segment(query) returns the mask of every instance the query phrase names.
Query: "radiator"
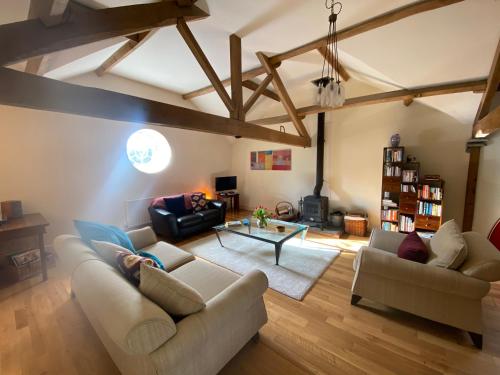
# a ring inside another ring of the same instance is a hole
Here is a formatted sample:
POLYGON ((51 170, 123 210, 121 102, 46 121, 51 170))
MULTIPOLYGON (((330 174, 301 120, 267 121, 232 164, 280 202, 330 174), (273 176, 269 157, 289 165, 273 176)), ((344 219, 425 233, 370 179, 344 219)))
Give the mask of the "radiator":
POLYGON ((148 208, 150 204, 154 197, 148 197, 135 200, 129 200, 125 202, 126 221, 126 225, 127 229, 131 229, 145 226, 150 224, 151 220, 149 215, 148 208))

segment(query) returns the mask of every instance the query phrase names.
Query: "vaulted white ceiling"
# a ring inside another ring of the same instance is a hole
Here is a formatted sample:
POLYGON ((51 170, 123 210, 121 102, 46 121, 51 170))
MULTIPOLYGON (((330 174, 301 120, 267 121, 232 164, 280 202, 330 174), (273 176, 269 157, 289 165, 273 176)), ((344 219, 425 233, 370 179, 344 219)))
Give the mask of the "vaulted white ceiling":
MULTIPOLYGON (((383 91, 487 77, 500 34, 500 0, 466 0, 460 3, 420 14, 339 42, 339 59, 355 79, 364 80, 383 91)), ((328 13, 322 0, 209 0, 197 3, 210 12, 210 18, 188 24, 221 79, 229 77, 229 35, 235 33, 242 38, 243 70, 260 66, 254 52, 263 51, 270 55, 282 52, 326 35, 328 13)), ((111 73, 182 94, 210 84, 208 80, 175 28, 169 27, 160 30, 142 46, 112 69, 111 73)), ((124 42, 119 38, 93 46, 85 46, 52 55, 46 60, 49 67, 59 67, 45 75, 58 79, 65 79, 94 70, 124 42)), ((339 29, 349 26, 401 6, 409 4, 415 0, 343 0, 343 9, 338 22, 339 29)), ((322 58, 314 51, 283 62, 279 70, 288 88, 292 89, 321 74, 322 58)), ((465 93, 420 99, 425 103, 446 112, 466 124, 471 124, 480 99, 479 94, 465 93)), ((29 8, 29 0, 1 0, 0 24, 25 19, 29 8)), ((94 7, 108 7, 150 2, 146 0, 78 0, 94 7)), ((196 104, 205 110, 219 113, 224 111, 222 104, 211 95, 196 99, 196 104)), ((258 105, 266 105, 263 98, 258 105)))

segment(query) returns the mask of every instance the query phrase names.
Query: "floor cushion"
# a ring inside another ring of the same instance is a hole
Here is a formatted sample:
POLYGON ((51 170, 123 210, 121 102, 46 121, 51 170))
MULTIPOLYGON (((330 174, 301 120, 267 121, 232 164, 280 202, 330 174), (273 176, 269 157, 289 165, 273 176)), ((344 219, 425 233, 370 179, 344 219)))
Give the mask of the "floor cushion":
POLYGON ((193 255, 175 246, 165 242, 160 241, 155 244, 146 247, 140 250, 153 254, 157 257, 162 261, 166 271, 170 272, 180 266, 195 259, 193 255))

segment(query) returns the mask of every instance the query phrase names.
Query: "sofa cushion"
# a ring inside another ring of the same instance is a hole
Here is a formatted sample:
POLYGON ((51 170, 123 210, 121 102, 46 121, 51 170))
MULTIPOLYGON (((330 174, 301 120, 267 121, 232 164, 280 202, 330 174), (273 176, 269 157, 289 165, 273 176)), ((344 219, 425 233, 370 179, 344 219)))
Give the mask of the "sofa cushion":
POLYGON ((194 213, 199 212, 208 209, 208 206, 205 193, 200 192, 196 192, 191 194, 191 201, 194 213))
POLYGON ((178 217, 184 216, 188 213, 185 207, 184 195, 176 195, 178 196, 167 197, 164 199, 165 203, 166 210, 174 214, 178 217))
POLYGON ((131 251, 123 247, 110 242, 102 241, 96 241, 92 240, 91 242, 92 246, 102 259, 107 263, 114 267, 118 266, 117 265, 116 260, 117 253, 121 251, 125 253, 133 254, 131 251))
POLYGON ((190 286, 201 294, 204 302, 208 301, 239 279, 239 275, 226 269, 200 259, 196 259, 171 272, 170 274, 190 286))
POLYGON ((118 251, 116 254, 116 262, 118 270, 124 275, 126 279, 136 286, 139 286, 140 278, 140 264, 145 263, 153 267, 159 268, 159 265, 152 259, 129 253, 129 252, 118 251))
POLYGON ((431 253, 428 264, 451 269, 458 269, 467 257, 467 244, 458 226, 454 220, 450 220, 442 225, 430 240, 431 253))
POLYGON ((197 215, 198 215, 202 217, 203 221, 207 221, 214 220, 218 219, 220 216, 220 210, 218 209, 208 209, 206 210, 197 212, 196 216, 197 215))
POLYGON ((475 232, 466 232, 462 234, 467 242, 468 250, 468 256, 467 258, 460 268, 459 271, 466 275, 486 281, 491 282, 500 281, 500 253, 496 250, 495 246, 482 235, 475 232))
POLYGON ((202 222, 203 220, 201 216, 194 214, 191 214, 180 217, 178 217, 177 220, 178 225, 182 228, 186 227, 190 227, 198 224, 202 222))
POLYGON ((414 232, 409 233, 399 246, 397 256, 404 259, 421 263, 426 263, 429 255, 428 249, 416 231, 412 231, 414 232))
POLYGON ((185 251, 184 251, 173 245, 162 241, 157 242, 157 243, 150 246, 146 247, 142 250, 155 255, 164 263, 165 270, 169 272, 182 265, 195 259, 193 255, 185 251))
POLYGON ((149 266, 145 264, 141 264, 140 273, 141 273, 139 290, 146 296, 156 303, 167 312, 172 315, 181 316, 186 316, 199 311, 206 306, 200 294, 190 286, 166 272, 149 266))
POLYGON ((136 249, 141 249, 153 244, 155 244, 158 240, 152 228, 148 226, 134 230, 128 231, 127 234, 136 249))

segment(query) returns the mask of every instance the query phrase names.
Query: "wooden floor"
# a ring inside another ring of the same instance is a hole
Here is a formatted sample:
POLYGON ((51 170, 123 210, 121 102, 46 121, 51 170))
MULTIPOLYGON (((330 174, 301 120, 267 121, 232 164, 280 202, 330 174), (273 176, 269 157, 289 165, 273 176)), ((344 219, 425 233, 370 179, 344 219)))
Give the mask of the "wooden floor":
MULTIPOLYGON (((342 252, 301 303, 271 290, 266 291, 265 300, 270 322, 262 328, 259 341, 248 343, 232 361, 223 369, 222 374, 373 374, 500 374, 500 285, 493 285, 491 292, 484 300, 485 343, 483 351, 476 350, 462 331, 381 306, 363 299, 358 308, 350 305, 350 289, 353 276, 352 263, 356 249, 367 241, 363 238, 333 239, 323 235, 310 233, 307 239, 342 248, 342 252)), ((117 370, 76 301, 69 297, 69 278, 57 266, 49 270, 49 282, 42 283, 37 278, 0 289, 0 375, 29 374, 118 374, 117 370)))

